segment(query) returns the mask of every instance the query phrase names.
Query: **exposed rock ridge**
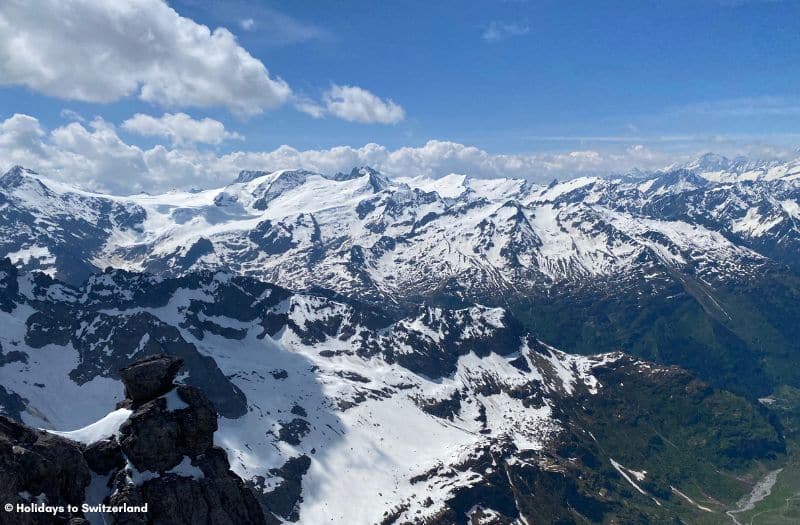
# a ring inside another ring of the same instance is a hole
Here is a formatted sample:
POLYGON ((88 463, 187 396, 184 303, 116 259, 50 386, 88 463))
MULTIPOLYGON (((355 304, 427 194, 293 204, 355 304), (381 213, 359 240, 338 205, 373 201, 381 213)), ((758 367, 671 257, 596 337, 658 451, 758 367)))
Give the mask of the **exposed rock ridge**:
POLYGON ((85 445, 44 431, 32 429, 0 415, 0 499, 15 504, 46 503, 53 506, 73 506, 78 512, 44 513, 0 513, 0 524, 85 523, 82 503, 122 508, 136 507, 143 512, 107 512, 107 523, 130 525, 158 524, 259 525, 267 522, 259 503, 240 478, 231 471, 225 452, 213 444, 213 435, 217 428, 217 411, 205 394, 196 387, 175 383, 175 379, 183 363, 181 359, 165 355, 156 355, 142 359, 121 370, 120 375, 125 386, 126 398, 118 408, 132 410, 127 419, 108 436, 85 445))

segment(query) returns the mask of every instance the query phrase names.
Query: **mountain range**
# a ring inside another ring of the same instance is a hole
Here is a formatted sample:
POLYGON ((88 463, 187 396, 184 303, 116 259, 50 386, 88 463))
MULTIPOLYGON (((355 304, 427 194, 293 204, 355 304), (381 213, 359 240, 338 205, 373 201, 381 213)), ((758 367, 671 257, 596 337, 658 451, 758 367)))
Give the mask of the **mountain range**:
MULTIPOLYGON (((787 462, 787 437, 792 432, 768 405, 777 396, 800 388, 797 356, 800 325, 800 162, 758 162, 707 155, 689 164, 657 172, 581 178, 544 185, 509 179, 479 179, 465 176, 389 178, 366 166, 330 176, 302 170, 245 171, 224 188, 153 195, 115 196, 82 191, 17 166, 0 178, 0 291, 0 405, 8 418, 80 441, 120 438, 117 403, 126 399, 119 371, 142 357, 165 354, 181 358, 185 366, 177 381, 204 391, 220 415, 214 443, 226 451, 231 470, 255 493, 268 523, 450 523, 695 522, 724 516, 764 473, 787 462)), ((93 472, 100 500, 112 494, 108 479, 93 472)))

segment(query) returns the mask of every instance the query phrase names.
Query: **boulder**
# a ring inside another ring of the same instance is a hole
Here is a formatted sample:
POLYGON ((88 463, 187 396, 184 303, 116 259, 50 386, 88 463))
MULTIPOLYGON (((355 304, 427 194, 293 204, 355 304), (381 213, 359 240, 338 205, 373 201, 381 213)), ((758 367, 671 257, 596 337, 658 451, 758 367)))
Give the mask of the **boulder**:
POLYGON ((84 451, 84 457, 90 469, 98 474, 106 474, 115 469, 120 469, 126 464, 119 443, 114 435, 110 438, 89 444, 84 451))
POLYGON ((213 446, 213 434, 218 429, 217 413, 212 403, 201 390, 195 387, 186 385, 179 385, 176 390, 179 398, 186 403, 188 407, 172 411, 178 423, 180 431, 178 445, 185 455, 195 457, 202 454, 213 446))
POLYGON ((120 370, 120 377, 125 386, 126 396, 136 404, 145 402, 155 398, 172 389, 174 380, 183 363, 182 359, 161 354, 144 358, 120 370))
POLYGON ((120 444, 123 452, 138 471, 162 472, 171 469, 181 462, 183 454, 179 446, 180 427, 174 415, 166 410, 166 402, 162 397, 146 403, 134 411, 129 418, 120 426, 120 444))
POLYGON ((182 360, 163 356, 158 356, 134 363, 122 372, 127 394, 131 398, 133 413, 119 428, 119 446, 138 473, 122 466, 113 477, 114 492, 109 499, 110 504, 148 505, 147 516, 133 513, 117 513, 112 515, 112 523, 119 525, 160 524, 261 525, 267 522, 257 498, 231 470, 225 452, 212 444, 217 426, 218 414, 213 404, 202 390, 193 386, 172 384, 182 360))
POLYGON ((171 409, 166 397, 159 397, 151 400, 136 408, 128 419, 120 428, 120 443, 122 450, 136 468, 141 471, 163 472, 172 468, 182 461, 184 456, 194 459, 203 454, 213 446, 213 435, 217 428, 217 414, 213 405, 201 390, 195 387, 184 385, 178 385, 174 393, 170 392, 170 396, 176 395, 184 406, 171 409))

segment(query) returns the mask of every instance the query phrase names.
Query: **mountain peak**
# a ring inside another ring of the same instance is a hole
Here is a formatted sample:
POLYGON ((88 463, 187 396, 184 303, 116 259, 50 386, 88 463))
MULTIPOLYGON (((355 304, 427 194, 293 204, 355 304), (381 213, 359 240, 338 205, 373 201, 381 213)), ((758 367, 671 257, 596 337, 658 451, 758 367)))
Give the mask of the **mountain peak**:
POLYGON ((32 176, 38 175, 38 173, 19 165, 15 165, 0 177, 0 182, 5 186, 17 185, 24 177, 34 175, 32 176))
POLYGON ((696 172, 727 171, 731 166, 731 161, 727 157, 714 153, 709 152, 700 156, 694 160, 683 166, 685 169, 696 172))
POLYGON ((382 174, 377 171, 367 167, 368 168, 360 168, 360 172, 363 174, 367 174, 369 178, 369 182, 373 189, 376 193, 382 191, 386 189, 390 186, 390 182, 387 176, 382 174))
POLYGON ((376 193, 387 189, 391 184, 388 178, 376 170, 368 166, 364 166, 360 167, 355 167, 348 173, 339 172, 327 178, 338 181, 346 181, 368 176, 368 180, 373 189, 376 193))
POLYGON ((255 170, 240 170, 239 174, 234 183, 246 183, 258 178, 271 174, 272 172, 267 171, 255 170))
POLYGON ((710 182, 697 174, 696 171, 684 168, 681 168, 662 173, 648 189, 650 191, 664 190, 683 191, 704 187, 710 182))

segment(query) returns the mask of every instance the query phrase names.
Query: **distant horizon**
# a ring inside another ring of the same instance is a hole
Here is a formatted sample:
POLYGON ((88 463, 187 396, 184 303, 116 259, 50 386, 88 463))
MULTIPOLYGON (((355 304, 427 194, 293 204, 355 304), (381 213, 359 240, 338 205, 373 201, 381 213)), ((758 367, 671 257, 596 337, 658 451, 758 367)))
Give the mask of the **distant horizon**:
POLYGON ((20 164, 83 186, 116 192, 159 191, 169 187, 214 186, 241 169, 293 165, 330 173, 346 165, 376 165, 388 172, 408 170, 432 176, 461 171, 482 177, 504 176, 539 180, 662 168, 710 151, 730 157, 793 159, 800 143, 800 97, 790 87, 800 81, 800 44, 793 21, 800 18, 800 2, 743 0, 624 1, 566 6, 554 1, 403 2, 402 6, 351 1, 313 6, 272 2, 189 0, 78 0, 74 2, 6 0, 0 9, 0 169, 20 164))
POLYGON ((800 150, 796 156, 788 159, 769 159, 744 156, 730 157, 712 152, 706 152, 681 162, 676 162, 659 168, 645 169, 634 167, 624 172, 591 173, 587 172, 575 173, 574 176, 556 177, 546 180, 542 178, 518 176, 490 176, 454 171, 436 174, 414 173, 390 173, 370 165, 354 165, 349 168, 332 171, 323 171, 301 166, 293 166, 268 169, 241 169, 231 174, 228 180, 220 179, 216 186, 199 186, 162 188, 158 191, 142 190, 130 193, 115 192, 87 187, 73 181, 65 181, 45 171, 41 172, 26 166, 18 164, 0 171, 0 177, 8 175, 18 167, 48 182, 53 182, 89 193, 121 197, 145 194, 154 196, 172 192, 188 193, 221 189, 235 183, 241 174, 249 172, 261 173, 265 176, 279 172, 302 171, 328 178, 350 173, 355 170, 371 169, 393 180, 397 180, 402 183, 416 179, 436 181, 452 176, 481 180, 501 179, 525 181, 540 186, 546 186, 555 182, 561 183, 585 177, 612 180, 616 178, 656 177, 682 170, 694 171, 691 165, 709 157, 713 157, 720 162, 733 164, 745 161, 750 169, 760 169, 768 166, 773 167, 795 162, 800 166, 800 150))

